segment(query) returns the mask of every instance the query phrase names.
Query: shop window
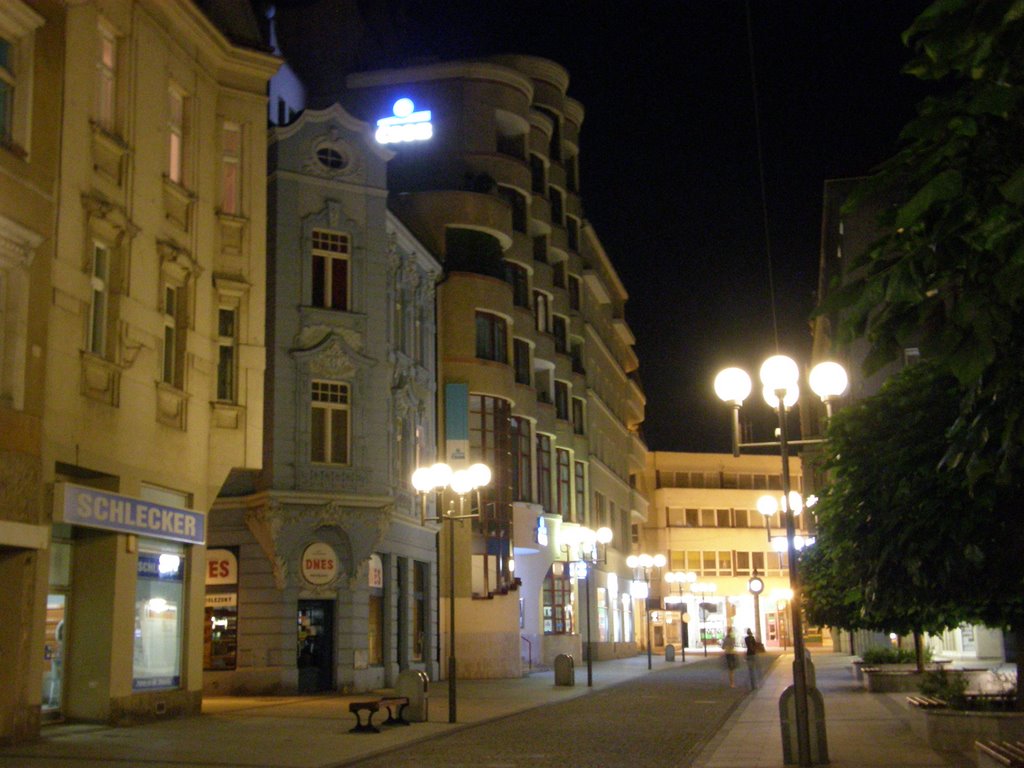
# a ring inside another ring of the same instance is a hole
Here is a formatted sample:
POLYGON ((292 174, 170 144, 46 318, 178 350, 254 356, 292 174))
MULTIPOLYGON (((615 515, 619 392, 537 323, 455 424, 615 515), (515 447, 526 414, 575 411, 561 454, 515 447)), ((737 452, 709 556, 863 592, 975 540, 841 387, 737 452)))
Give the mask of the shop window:
POLYGON ((377 589, 370 589, 368 608, 368 663, 372 666, 379 666, 384 664, 384 589, 377 589))
POLYGON ((543 633, 548 634, 572 634, 574 630, 574 617, 572 583, 569 573, 563 569, 560 574, 556 575, 550 570, 545 578, 543 590, 543 633))
POLYGON ((185 558, 183 546, 177 543, 140 538, 137 569, 132 690, 176 689, 180 687, 184 620, 185 616, 184 589, 185 558))
POLYGON ((413 564, 413 593, 412 608, 413 612, 412 631, 413 629, 411 660, 416 661, 424 660, 427 632, 428 563, 416 561, 413 564))
POLYGON ((204 671, 233 670, 237 668, 237 626, 238 548, 207 549, 207 561, 204 632, 204 671))

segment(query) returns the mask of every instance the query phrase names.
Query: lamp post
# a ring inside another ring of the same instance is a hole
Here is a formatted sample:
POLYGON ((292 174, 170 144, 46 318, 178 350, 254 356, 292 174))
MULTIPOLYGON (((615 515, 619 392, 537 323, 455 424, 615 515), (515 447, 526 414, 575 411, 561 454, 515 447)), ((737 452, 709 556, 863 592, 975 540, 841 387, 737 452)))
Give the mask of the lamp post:
POLYGON ((585 581, 585 613, 587 637, 586 644, 587 674, 587 686, 593 687, 593 650, 591 626, 591 571, 595 565, 607 562, 607 545, 613 540, 613 531, 607 527, 600 527, 596 531, 586 527, 562 529, 559 534, 559 545, 565 551, 566 561, 571 565, 578 565, 573 575, 578 579, 582 576, 585 581), (574 546, 577 550, 577 560, 571 560, 570 554, 574 546), (599 547, 603 547, 603 555, 599 547))
MULTIPOLYGON (((781 457, 782 485, 790 583, 793 595, 790 605, 795 657, 793 665, 797 748, 799 765, 803 767, 827 760, 825 744, 819 744, 822 753, 811 756, 808 693, 802 626, 801 605, 796 560, 794 509, 790 499, 789 451, 791 446, 815 444, 821 440, 789 440, 786 415, 796 403, 799 395, 799 368, 791 358, 776 354, 765 361, 760 370, 763 397, 778 415, 778 441, 759 443, 740 443, 739 410, 751 391, 751 378, 740 368, 727 368, 717 375, 714 384, 716 394, 730 406, 732 415, 732 444, 734 456, 739 456, 742 448, 779 448, 781 457)), ((811 388, 825 404, 826 416, 831 416, 832 402, 845 392, 848 382, 846 371, 836 362, 823 362, 813 368, 808 378, 811 388)), ((783 732, 783 744, 787 745, 787 734, 783 732)))
POLYGON ((464 508, 466 495, 491 483, 491 470, 487 465, 480 463, 473 464, 467 469, 454 470, 447 464, 439 463, 431 466, 419 468, 412 473, 412 485, 421 496, 421 524, 430 521, 448 521, 449 611, 448 701, 449 707, 449 723, 457 723, 457 666, 455 644, 456 630, 455 591, 455 521, 478 517, 479 512, 466 514, 464 508), (442 493, 447 487, 459 497, 459 511, 456 515, 453 509, 445 509, 432 518, 427 518, 427 494, 433 491, 442 493))
MULTIPOLYGON (((652 669, 651 627, 649 598, 650 588, 650 577, 652 568, 660 570, 665 565, 667 561, 664 555, 660 553, 653 556, 645 553, 640 555, 630 555, 626 561, 627 566, 635 571, 642 570, 642 589, 636 589, 635 596, 643 595, 646 619, 646 639, 648 670, 652 669)), ((638 584, 634 578, 634 587, 638 584)))
POLYGON ((755 638, 758 642, 762 642, 761 635, 759 603, 760 595, 763 591, 765 585, 763 579, 759 576, 756 567, 752 576, 748 581, 748 589, 753 597, 755 625, 755 638))

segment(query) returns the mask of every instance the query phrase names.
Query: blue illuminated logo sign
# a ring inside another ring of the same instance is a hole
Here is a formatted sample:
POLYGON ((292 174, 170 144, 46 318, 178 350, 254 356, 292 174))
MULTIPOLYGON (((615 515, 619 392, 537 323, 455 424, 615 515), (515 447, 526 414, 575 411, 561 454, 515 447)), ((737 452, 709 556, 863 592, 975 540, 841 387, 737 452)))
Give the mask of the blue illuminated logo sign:
POLYGON ((416 111, 413 101, 408 98, 401 98, 394 103, 392 116, 379 119, 377 123, 376 140, 382 144, 420 141, 432 139, 433 134, 430 110, 416 111))

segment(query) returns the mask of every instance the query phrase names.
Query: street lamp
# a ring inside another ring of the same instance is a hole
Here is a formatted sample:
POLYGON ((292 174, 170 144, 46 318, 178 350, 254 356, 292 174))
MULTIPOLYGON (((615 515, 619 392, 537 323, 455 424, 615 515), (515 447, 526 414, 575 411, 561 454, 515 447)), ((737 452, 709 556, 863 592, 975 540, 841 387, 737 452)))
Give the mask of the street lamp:
MULTIPOLYGON (((738 368, 727 368, 716 376, 714 386, 716 394, 730 406, 732 415, 732 438, 733 456, 739 456, 742 448, 780 448, 782 464, 782 485, 790 582, 794 594, 790 604, 792 618, 791 625, 794 637, 794 683, 796 736, 799 765, 803 767, 827 761, 823 717, 820 738, 817 744, 821 751, 812 756, 807 681, 802 628, 801 604, 796 561, 797 552, 793 504, 790 500, 789 450, 792 445, 817 444, 820 440, 788 440, 786 412, 796 404, 799 394, 799 368, 792 359, 783 355, 775 355, 764 362, 760 370, 763 398, 778 415, 778 441, 759 443, 740 443, 739 410, 752 389, 750 375, 738 368)), ((833 402, 846 391, 848 384, 847 372, 837 363, 823 362, 813 368, 808 378, 809 384, 825 405, 827 416, 831 416, 833 402)), ((783 733, 784 752, 789 743, 787 733, 783 733)))
POLYGON ((648 669, 652 669, 651 627, 649 599, 650 585, 651 568, 660 570, 667 562, 666 557, 660 553, 655 555, 644 554, 627 556, 626 565, 635 571, 640 570, 643 575, 640 585, 634 577, 634 597, 643 597, 646 617, 646 638, 648 669))
POLYGON ((587 685, 592 688, 593 680, 593 649, 591 627, 591 571, 593 566, 607 562, 607 545, 612 541, 613 533, 609 527, 600 527, 595 531, 587 527, 561 529, 559 535, 559 545, 565 552, 566 562, 579 565, 574 574, 578 580, 582 576, 585 580, 585 609, 587 636, 586 647, 587 669, 587 685), (570 559, 570 553, 574 546, 577 550, 578 559, 574 560, 570 559), (603 547, 603 555, 599 547, 603 547))
POLYGON ((477 513, 465 514, 464 509, 466 495, 490 483, 492 473, 489 467, 482 463, 476 463, 466 469, 454 470, 447 464, 438 463, 428 467, 417 468, 412 475, 412 485, 421 496, 421 524, 430 521, 448 521, 449 538, 448 554, 449 564, 449 646, 448 671, 449 723, 457 723, 457 672, 455 642, 456 615, 455 608, 455 537, 454 524, 456 520, 463 520, 479 516, 479 502, 477 513), (456 515, 453 509, 446 508, 433 518, 427 518, 427 494, 434 492, 443 493, 447 487, 459 497, 459 511, 456 515))

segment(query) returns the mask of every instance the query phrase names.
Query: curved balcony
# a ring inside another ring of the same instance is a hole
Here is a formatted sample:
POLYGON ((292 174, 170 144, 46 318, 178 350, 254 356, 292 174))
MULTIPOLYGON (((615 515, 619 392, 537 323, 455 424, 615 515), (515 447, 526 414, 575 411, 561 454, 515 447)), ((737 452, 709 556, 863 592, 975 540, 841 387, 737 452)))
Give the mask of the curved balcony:
POLYGON ((510 208, 502 198, 489 193, 458 190, 434 190, 429 191, 402 193, 392 197, 390 203, 400 217, 430 251, 440 254, 445 253, 446 231, 451 226, 461 226, 487 233, 497 239, 503 251, 512 244, 512 220, 510 208))
POLYGON ((531 176, 529 167, 525 160, 504 154, 497 153, 466 154, 462 157, 468 172, 474 176, 481 174, 487 174, 498 184, 516 187, 525 194, 529 194, 531 189, 531 176))

